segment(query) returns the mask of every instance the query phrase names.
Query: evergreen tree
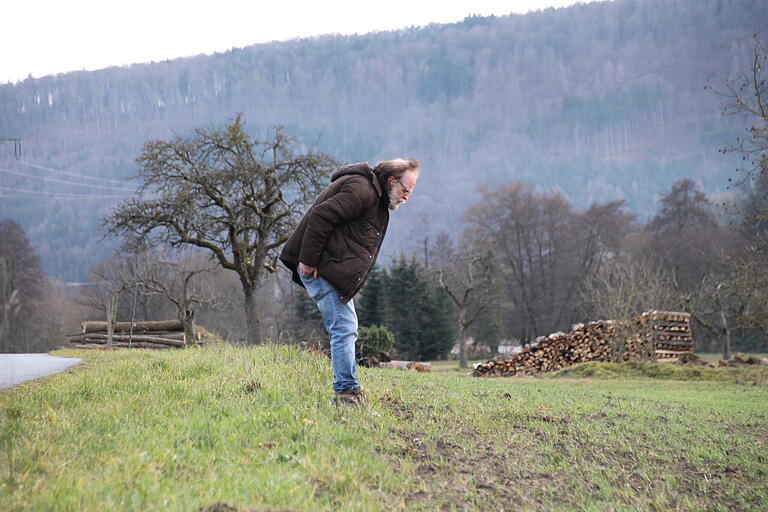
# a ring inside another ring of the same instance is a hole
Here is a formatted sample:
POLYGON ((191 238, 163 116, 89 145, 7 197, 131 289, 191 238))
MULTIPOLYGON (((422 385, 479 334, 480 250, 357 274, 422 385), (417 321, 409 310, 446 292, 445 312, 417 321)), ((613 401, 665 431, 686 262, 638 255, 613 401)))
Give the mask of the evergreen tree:
POLYGON ((416 345, 418 329, 416 323, 416 318, 413 298, 419 288, 414 282, 415 274, 412 267, 406 263, 405 258, 401 255, 399 261, 390 268, 385 295, 386 320, 385 324, 395 335, 395 350, 400 357, 414 359, 418 352, 416 345))
POLYGON ((426 278, 422 278, 422 282, 426 287, 424 300, 420 301, 418 315, 422 328, 420 332, 420 339, 418 345, 418 359, 423 360, 439 359, 445 357, 454 345, 456 335, 454 325, 453 305, 445 292, 430 285, 426 278))
POLYGON ((387 326, 395 333, 395 349, 400 357, 417 360, 426 360, 442 357, 449 351, 454 342, 451 306, 445 294, 434 288, 424 274, 423 268, 415 260, 409 263, 401 256, 400 261, 391 268, 385 294, 386 300, 387 326))
POLYGON ((360 327, 366 327, 374 325, 383 325, 384 321, 384 298, 383 294, 386 286, 386 274, 380 270, 378 266, 374 266, 364 287, 361 292, 359 299, 354 300, 359 323, 360 327))
POLYGON ((58 315, 51 306, 50 301, 51 290, 45 274, 41 267, 40 259, 22 227, 15 220, 3 219, 0 223, 0 352, 33 352, 47 350, 50 344, 59 340, 61 335, 58 315))
POLYGON ((703 279, 708 273, 719 270, 722 265, 718 252, 725 254, 726 248, 733 247, 728 233, 718 225, 712 204, 698 184, 690 179, 683 179, 675 183, 667 194, 660 199, 658 212, 646 227, 651 234, 651 242, 647 250, 650 256, 654 258, 669 269, 678 290, 685 293, 696 291, 701 285, 703 279))

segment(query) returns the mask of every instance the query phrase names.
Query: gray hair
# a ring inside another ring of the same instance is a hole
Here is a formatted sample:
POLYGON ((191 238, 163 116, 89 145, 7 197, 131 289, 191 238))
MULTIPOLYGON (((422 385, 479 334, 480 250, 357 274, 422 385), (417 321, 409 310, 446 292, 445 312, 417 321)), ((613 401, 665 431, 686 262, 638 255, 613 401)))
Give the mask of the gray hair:
POLYGON ((377 162, 374 168, 374 170, 381 180, 386 181, 390 175, 397 179, 401 177, 407 172, 413 172, 418 174, 420 170, 419 163, 415 158, 410 158, 408 159, 397 159, 377 162))

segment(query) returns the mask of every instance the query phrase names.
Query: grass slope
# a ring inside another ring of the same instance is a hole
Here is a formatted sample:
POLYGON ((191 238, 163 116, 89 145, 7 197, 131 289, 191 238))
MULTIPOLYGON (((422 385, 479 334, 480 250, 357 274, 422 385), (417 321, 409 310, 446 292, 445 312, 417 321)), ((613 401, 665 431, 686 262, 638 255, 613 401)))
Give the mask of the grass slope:
POLYGON ((127 510, 238 510, 242 511, 315 510, 764 510, 768 499, 768 387, 717 382, 580 379, 477 379, 455 374, 422 374, 392 370, 359 370, 371 401, 364 408, 335 408, 329 404, 330 365, 324 358, 281 345, 248 348, 219 345, 200 350, 168 351, 63 352, 87 359, 73 370, 0 392, 0 510, 68 511, 127 510))

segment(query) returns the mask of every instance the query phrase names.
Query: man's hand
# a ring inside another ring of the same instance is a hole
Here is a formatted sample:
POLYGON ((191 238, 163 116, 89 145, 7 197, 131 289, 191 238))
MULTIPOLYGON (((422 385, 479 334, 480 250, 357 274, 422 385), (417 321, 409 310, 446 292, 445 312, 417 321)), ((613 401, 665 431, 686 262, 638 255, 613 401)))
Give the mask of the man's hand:
POLYGON ((299 263, 299 269, 298 267, 299 273, 300 273, 304 275, 313 275, 314 279, 318 279, 318 269, 315 267, 311 267, 306 265, 302 263, 299 263))

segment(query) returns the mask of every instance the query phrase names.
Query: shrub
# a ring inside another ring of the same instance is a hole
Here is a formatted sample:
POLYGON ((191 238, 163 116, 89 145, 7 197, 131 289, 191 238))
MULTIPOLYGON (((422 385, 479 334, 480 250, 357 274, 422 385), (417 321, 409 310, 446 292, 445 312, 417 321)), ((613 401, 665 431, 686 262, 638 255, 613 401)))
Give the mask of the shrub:
POLYGON ((388 361, 392 358, 389 355, 393 348, 395 340, 394 334, 386 326, 372 325, 372 326, 360 328, 358 333, 357 350, 357 358, 372 357, 382 361, 388 361))

